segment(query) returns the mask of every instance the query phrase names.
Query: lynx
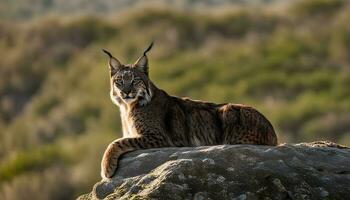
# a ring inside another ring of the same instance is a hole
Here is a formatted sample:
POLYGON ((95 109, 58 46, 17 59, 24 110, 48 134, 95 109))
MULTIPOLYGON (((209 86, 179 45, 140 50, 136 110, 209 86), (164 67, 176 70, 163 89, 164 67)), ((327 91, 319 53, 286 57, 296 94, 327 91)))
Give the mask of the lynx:
POLYGON ((110 53, 106 50, 102 49, 109 57, 110 81, 110 96, 113 103, 119 106, 120 110, 123 134, 123 137, 110 143, 104 153, 101 165, 101 174, 102 178, 109 178, 113 176, 117 168, 118 160, 119 156, 127 152, 139 149, 167 147, 182 147, 227 144, 277 145, 277 139, 272 125, 263 115, 253 108, 248 106, 237 104, 228 103, 224 104, 218 104, 186 98, 181 98, 169 95, 164 91, 156 87, 150 79, 148 71, 149 67, 148 63, 147 52, 153 47, 153 41, 139 59, 133 64, 124 65, 110 53))

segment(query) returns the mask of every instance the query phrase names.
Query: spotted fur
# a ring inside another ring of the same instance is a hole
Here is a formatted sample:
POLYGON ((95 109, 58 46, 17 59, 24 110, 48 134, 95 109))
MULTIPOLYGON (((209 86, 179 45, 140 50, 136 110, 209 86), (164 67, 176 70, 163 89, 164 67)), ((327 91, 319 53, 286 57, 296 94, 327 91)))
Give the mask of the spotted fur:
POLYGON ((146 53, 151 49, 152 44, 133 65, 123 65, 106 50, 103 51, 109 55, 110 79, 110 83, 111 87, 110 94, 112 100, 120 109, 123 132, 123 137, 112 142, 107 148, 103 156, 101 164, 101 176, 104 178, 109 178, 113 176, 117 168, 118 161, 118 157, 126 152, 140 149, 175 146, 179 147, 226 144, 246 144, 269 145, 277 145, 277 138, 271 124, 263 115, 253 108, 248 106, 228 103, 226 104, 219 104, 176 97, 168 95, 165 91, 157 88, 151 81, 148 76, 148 61, 146 53))

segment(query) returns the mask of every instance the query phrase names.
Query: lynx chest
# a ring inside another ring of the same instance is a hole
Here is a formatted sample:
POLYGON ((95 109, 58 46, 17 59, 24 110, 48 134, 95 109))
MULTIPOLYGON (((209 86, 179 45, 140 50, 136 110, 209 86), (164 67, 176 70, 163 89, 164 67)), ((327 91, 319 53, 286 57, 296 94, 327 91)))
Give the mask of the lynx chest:
POLYGON ((138 137, 139 135, 135 127, 135 125, 133 121, 128 115, 127 109, 124 107, 120 107, 121 119, 122 123, 123 137, 124 138, 138 137))

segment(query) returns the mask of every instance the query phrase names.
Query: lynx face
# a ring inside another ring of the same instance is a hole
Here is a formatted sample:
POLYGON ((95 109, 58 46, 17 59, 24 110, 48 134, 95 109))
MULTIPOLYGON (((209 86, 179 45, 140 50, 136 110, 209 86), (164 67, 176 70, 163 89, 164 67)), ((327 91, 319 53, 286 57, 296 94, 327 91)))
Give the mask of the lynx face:
POLYGON ((111 79, 111 89, 110 93, 111 99, 116 105, 126 104, 128 105, 136 103, 143 106, 150 102, 152 97, 151 82, 148 77, 148 59, 146 53, 152 48, 153 44, 153 43, 144 51, 142 56, 132 65, 123 65, 119 60, 114 57, 107 51, 103 49, 103 52, 107 54, 110 57, 109 64, 111 79))
POLYGON ((121 101, 127 104, 137 103, 141 105, 145 105, 151 100, 152 94, 149 86, 150 84, 148 77, 143 72, 138 70, 135 66, 125 66, 116 72, 111 78, 111 98, 113 102, 119 105, 121 101))

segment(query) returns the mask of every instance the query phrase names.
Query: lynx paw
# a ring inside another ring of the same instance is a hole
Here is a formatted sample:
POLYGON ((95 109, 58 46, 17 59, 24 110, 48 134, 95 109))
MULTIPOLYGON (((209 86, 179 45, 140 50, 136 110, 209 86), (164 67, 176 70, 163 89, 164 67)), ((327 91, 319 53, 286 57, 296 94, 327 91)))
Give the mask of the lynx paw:
POLYGON ((112 163, 107 161, 107 162, 102 161, 101 166, 101 175, 102 179, 106 179, 110 178, 114 175, 117 168, 117 163, 112 163))
POLYGON ((107 179, 111 178, 114 174, 114 170, 112 173, 112 171, 104 170, 102 168, 101 173, 102 180, 103 179, 107 179))
POLYGON ((101 176, 103 179, 110 178, 114 175, 117 168, 118 163, 118 159, 119 155, 117 151, 113 148, 113 145, 109 145, 104 154, 101 163, 101 176))

